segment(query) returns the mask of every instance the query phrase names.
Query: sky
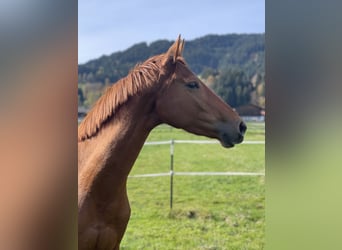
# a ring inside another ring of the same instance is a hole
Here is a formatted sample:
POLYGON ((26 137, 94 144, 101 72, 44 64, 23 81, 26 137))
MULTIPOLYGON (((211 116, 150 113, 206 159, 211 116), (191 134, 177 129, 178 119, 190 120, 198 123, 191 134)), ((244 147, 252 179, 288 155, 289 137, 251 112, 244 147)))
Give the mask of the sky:
POLYGON ((265 33, 265 0, 259 0, 167 0, 80 0, 78 3, 78 63, 84 63, 92 59, 95 59, 103 55, 108 55, 118 51, 122 51, 139 42, 145 42, 149 43, 161 39, 175 40, 180 33, 185 40, 190 40, 210 34, 253 33, 265 33))

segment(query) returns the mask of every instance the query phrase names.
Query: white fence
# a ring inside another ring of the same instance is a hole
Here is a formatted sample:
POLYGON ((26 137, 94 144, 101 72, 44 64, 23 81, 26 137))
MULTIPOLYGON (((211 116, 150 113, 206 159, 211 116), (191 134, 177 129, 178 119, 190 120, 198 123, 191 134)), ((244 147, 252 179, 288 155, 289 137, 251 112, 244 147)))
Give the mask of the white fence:
MULTIPOLYGON (((173 172, 173 165, 174 145, 177 144, 218 144, 221 142, 214 140, 168 140, 164 141, 159 141, 145 142, 144 146, 163 145, 170 145, 170 172, 164 173, 141 174, 128 176, 132 178, 149 177, 153 177, 174 175, 185 176, 213 176, 217 175, 226 176, 264 176, 265 174, 264 172, 260 173, 246 172, 173 172)), ((265 141, 243 141, 242 144, 265 144, 265 141)))
MULTIPOLYGON (((172 210, 173 198, 173 175, 184 176, 263 176, 266 174, 263 172, 259 172, 255 173, 251 172, 174 172, 174 148, 175 144, 219 144, 219 142, 214 140, 168 140, 166 141, 145 142, 144 146, 165 145, 170 145, 170 171, 166 173, 156 173, 146 174, 130 175, 129 178, 155 177, 166 176, 170 176, 170 207, 172 210)), ((242 144, 265 144, 265 141, 243 141, 242 144)))

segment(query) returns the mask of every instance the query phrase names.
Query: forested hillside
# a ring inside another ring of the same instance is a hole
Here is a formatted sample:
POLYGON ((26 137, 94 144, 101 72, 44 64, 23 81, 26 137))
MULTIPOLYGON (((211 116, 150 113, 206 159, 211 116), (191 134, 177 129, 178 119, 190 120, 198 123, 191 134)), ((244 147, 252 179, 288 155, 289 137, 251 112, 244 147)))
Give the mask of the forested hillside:
MULTIPOLYGON (((238 106, 249 103, 253 103, 264 107, 264 82, 265 68, 264 57, 265 53, 264 34, 231 34, 229 35, 208 35, 194 40, 186 41, 184 53, 183 55, 191 69, 197 74, 211 87, 233 106, 238 106)), ((174 41, 159 40, 148 44, 144 42, 136 44, 124 51, 116 52, 110 55, 101 57, 90 61, 84 64, 79 65, 78 69, 79 97, 80 105, 89 106, 100 96, 105 86, 109 86, 110 84, 127 75, 130 69, 138 62, 142 62, 151 56, 165 52, 174 41)))

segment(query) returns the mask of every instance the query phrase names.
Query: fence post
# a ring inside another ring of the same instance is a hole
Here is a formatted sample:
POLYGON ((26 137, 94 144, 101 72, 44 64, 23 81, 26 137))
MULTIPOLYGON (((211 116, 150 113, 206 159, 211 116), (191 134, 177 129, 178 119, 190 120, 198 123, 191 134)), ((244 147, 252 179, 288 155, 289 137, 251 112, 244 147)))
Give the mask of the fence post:
POLYGON ((172 138, 170 145, 170 209, 172 209, 173 205, 173 185, 174 165, 173 167, 174 163, 174 141, 172 138))

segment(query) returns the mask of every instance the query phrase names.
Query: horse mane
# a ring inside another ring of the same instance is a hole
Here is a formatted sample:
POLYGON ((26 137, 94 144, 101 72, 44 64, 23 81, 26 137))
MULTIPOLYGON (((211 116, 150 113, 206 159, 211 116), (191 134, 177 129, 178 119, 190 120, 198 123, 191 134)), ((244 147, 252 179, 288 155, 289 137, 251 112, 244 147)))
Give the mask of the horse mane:
POLYGON ((130 96, 133 96, 141 92, 151 86, 158 81, 162 72, 161 65, 161 60, 159 60, 162 55, 152 57, 141 64, 137 64, 129 73, 127 76, 119 80, 105 91, 105 93, 100 97, 81 123, 78 129, 78 141, 83 141, 96 135, 105 122, 112 118, 119 107, 125 104, 130 96))

